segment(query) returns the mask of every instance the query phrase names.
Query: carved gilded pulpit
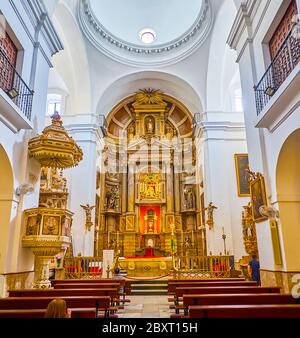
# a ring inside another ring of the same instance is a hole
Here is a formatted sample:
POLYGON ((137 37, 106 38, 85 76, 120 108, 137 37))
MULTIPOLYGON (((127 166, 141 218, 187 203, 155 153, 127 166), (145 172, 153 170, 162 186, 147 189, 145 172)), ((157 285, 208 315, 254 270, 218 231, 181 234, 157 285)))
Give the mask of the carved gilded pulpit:
POLYGON ((35 266, 34 287, 39 288, 47 288, 52 286, 49 280, 49 271, 50 263, 54 256, 62 252, 65 253, 71 244, 71 235, 72 219, 73 213, 67 209, 67 201, 68 195, 67 186, 67 181, 63 176, 62 169, 74 167, 82 160, 83 156, 82 150, 68 134, 63 125, 60 115, 56 112, 52 117, 52 124, 44 129, 42 134, 30 140, 28 146, 29 156, 36 159, 42 165, 39 206, 36 208, 24 210, 26 232, 22 241, 23 247, 30 248, 35 256, 35 266))

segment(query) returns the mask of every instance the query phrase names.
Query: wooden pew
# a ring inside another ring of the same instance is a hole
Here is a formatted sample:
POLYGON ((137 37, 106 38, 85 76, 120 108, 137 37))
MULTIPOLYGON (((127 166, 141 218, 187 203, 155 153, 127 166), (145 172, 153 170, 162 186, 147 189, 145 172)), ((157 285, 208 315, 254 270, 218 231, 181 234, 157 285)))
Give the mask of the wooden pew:
POLYGON ((263 293, 275 293, 280 294, 280 287, 269 287, 247 286, 225 286, 221 287, 176 287, 173 308, 175 308, 178 315, 180 309, 185 310, 185 305, 179 305, 179 301, 183 300, 183 295, 194 294, 239 294, 252 293, 256 294, 263 293))
POLYGON ((187 287, 192 286, 190 287, 196 286, 207 287, 228 286, 257 286, 257 283, 254 281, 219 281, 207 282, 199 281, 193 282, 189 281, 187 282, 169 282, 168 285, 168 292, 169 294, 173 294, 175 293, 176 287, 187 287))
POLYGON ((130 295, 131 293, 131 283, 129 280, 121 279, 66 279, 62 280, 51 280, 51 283, 54 288, 56 284, 62 284, 60 283, 67 284, 74 284, 81 283, 88 284, 103 283, 107 284, 116 283, 121 283, 121 284, 124 288, 125 293, 126 295, 130 295))
POLYGON ((300 318, 300 304, 261 304, 259 305, 222 305, 200 306, 189 306, 189 318, 300 318))
POLYGON ((69 296, 110 296, 112 300, 118 296, 118 288, 101 288, 97 289, 35 289, 13 290, 8 290, 9 297, 61 297, 63 298, 69 296))
POLYGON ((176 290, 176 298, 184 296, 182 295, 195 294, 231 294, 252 293, 256 294, 263 293, 280 293, 280 287, 267 287, 247 286, 227 287, 223 286, 225 287, 177 287, 176 290))
MULTIPOLYGON (((23 309, 15 309, 13 310, 0 310, 0 318, 43 318, 45 317, 46 309, 31 309, 27 310, 23 309)), ((73 308, 71 311, 71 318, 96 318, 96 310, 93 308, 73 308)))
POLYGON ((83 289, 90 288, 88 289, 109 288, 120 288, 120 283, 113 283, 109 284, 101 283, 71 283, 73 284, 67 283, 56 283, 54 287, 54 289, 83 289))
POLYGON ((185 282, 192 281, 190 282, 200 281, 207 282, 224 281, 245 281, 245 278, 187 278, 185 279, 168 279, 168 282, 185 282))
POLYGON ((300 299, 295 299, 292 295, 284 294, 271 294, 211 294, 201 295, 197 294, 189 295, 183 295, 183 304, 184 314, 188 316, 188 307, 198 305, 204 306, 209 305, 243 305, 276 304, 300 304, 300 299))
MULTIPOLYGON (((67 307, 71 309, 74 308, 95 308, 97 315, 102 311, 104 312, 104 316, 107 317, 109 316, 111 300, 109 296, 95 296, 75 297, 63 297, 67 304, 67 307)), ((51 300, 58 297, 9 297, 0 299, 0 309, 43 309, 47 307, 51 300)))
POLYGON ((284 294, 273 294, 268 293, 264 294, 209 294, 201 295, 197 294, 189 295, 183 295, 183 304, 187 309, 189 306, 200 305, 235 305, 270 304, 300 304, 300 299, 295 299, 292 295, 284 294))

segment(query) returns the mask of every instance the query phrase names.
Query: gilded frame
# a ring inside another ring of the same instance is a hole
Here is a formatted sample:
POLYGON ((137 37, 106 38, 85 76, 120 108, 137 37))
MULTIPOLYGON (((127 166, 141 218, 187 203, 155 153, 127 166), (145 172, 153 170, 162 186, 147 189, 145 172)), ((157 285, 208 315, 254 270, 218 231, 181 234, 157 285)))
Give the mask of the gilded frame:
POLYGON ((255 223, 259 223, 264 221, 268 219, 266 217, 261 215, 258 209, 262 206, 266 206, 267 204, 267 200, 265 187, 264 178, 261 174, 256 179, 251 181, 250 184, 251 201, 252 205, 252 212, 255 223))
POLYGON ((248 154, 236 154, 234 155, 235 159, 235 163, 236 175, 237 182, 238 196, 241 197, 249 197, 251 196, 249 180, 249 174, 247 174, 246 169, 249 168, 248 154), (246 164, 245 162, 245 158, 247 158, 246 164))

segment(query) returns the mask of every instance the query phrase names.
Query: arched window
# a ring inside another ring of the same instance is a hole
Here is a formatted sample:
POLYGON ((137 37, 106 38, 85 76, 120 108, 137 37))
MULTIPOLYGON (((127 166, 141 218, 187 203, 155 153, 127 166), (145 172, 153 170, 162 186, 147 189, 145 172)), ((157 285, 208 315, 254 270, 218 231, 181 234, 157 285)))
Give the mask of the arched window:
POLYGON ((242 112, 243 110, 243 102, 242 93, 241 89, 236 89, 234 92, 234 103, 235 111, 242 112))
POLYGON ((58 114, 63 114, 63 99, 62 95, 58 94, 48 94, 47 101, 47 116, 51 116, 56 112, 60 113, 58 114))

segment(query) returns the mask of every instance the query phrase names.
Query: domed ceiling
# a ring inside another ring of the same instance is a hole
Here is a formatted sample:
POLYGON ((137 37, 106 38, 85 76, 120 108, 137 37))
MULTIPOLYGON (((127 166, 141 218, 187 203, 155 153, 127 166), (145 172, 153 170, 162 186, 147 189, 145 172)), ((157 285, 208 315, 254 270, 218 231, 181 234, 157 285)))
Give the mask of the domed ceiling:
POLYGON ((80 0, 79 13, 79 21, 82 29, 90 41, 103 53, 121 62, 138 65, 161 65, 175 62, 189 55, 204 41, 211 27, 212 17, 211 9, 209 0, 191 0, 185 1, 177 0, 80 0))

